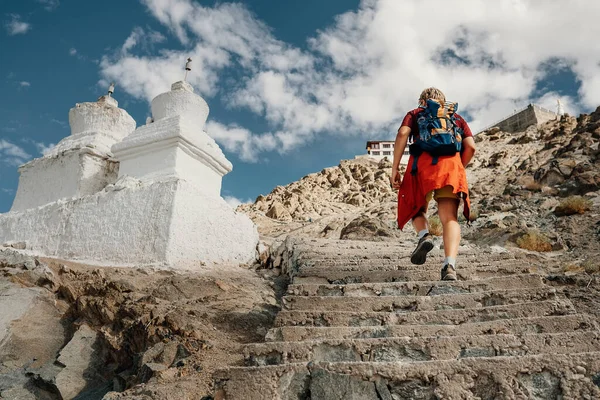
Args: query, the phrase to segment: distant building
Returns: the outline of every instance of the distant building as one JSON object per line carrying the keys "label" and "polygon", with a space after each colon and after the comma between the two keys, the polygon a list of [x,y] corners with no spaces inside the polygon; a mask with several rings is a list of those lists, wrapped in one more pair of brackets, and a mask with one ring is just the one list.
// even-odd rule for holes
{"label": "distant building", "polygon": [[533,125],[538,125],[553,119],[557,118],[557,113],[534,104],[530,104],[522,109],[514,110],[513,114],[501,120],[494,123],[479,131],[478,133],[488,130],[495,127],[499,128],[501,131],[509,133],[521,132]]}
{"label": "distant building", "polygon": [[[367,155],[368,157],[380,160],[386,157],[393,162],[394,148],[395,141],[386,141],[382,140],[380,141],[368,141],[366,145]],[[408,145],[407,145],[400,161],[400,165],[404,165],[408,163],[409,156]]]}

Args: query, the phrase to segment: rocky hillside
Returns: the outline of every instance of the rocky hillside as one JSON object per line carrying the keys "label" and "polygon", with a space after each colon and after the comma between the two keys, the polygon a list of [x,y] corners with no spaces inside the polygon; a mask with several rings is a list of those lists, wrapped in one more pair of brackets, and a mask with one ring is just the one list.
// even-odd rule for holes
{"label": "rocky hillside", "polygon": [[600,252],[600,171],[599,164],[600,108],[593,113],[577,118],[566,116],[538,127],[531,127],[523,133],[508,134],[492,129],[477,137],[478,153],[473,164],[469,169],[472,199],[481,216],[468,230],[467,239],[503,244],[507,240],[514,242],[528,233],[539,233],[549,239],[551,250],[565,250],[564,255],[576,258],[590,259]]}
{"label": "rocky hillside", "polygon": [[296,182],[283,186],[279,186],[266,196],[260,195],[253,204],[239,206],[238,211],[247,213],[257,224],[261,233],[268,236],[279,236],[293,231],[323,237],[339,237],[341,230],[346,224],[360,216],[375,217],[378,228],[387,235],[393,235],[397,195],[389,185],[391,162],[386,159],[379,162],[365,157],[352,160],[344,160],[336,167],[326,168],[319,172],[308,175]]}

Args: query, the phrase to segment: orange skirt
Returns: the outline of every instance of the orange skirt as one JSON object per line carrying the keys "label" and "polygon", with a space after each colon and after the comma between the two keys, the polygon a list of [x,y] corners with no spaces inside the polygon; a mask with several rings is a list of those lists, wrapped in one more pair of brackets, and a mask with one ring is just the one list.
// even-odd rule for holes
{"label": "orange skirt", "polygon": [[463,215],[469,221],[470,207],[470,199],[468,193],[468,187],[465,169],[462,164],[459,152],[452,156],[439,156],[437,165],[432,165],[432,156],[424,152],[418,158],[417,166],[418,170],[415,176],[411,174],[414,158],[411,154],[398,194],[398,215],[397,220],[399,229],[403,229],[404,225],[408,222],[423,208],[427,205],[426,196],[430,191],[444,187],[449,185],[453,187],[453,192],[461,195],[464,201]]}

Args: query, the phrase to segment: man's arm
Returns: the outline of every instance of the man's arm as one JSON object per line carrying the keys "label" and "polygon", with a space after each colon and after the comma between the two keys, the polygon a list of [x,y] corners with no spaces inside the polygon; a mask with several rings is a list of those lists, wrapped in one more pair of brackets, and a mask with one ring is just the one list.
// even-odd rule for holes
{"label": "man's arm", "polygon": [[466,167],[474,156],[476,150],[475,147],[475,142],[473,137],[467,137],[463,139],[462,144],[461,160],[464,167]]}
{"label": "man's arm", "polygon": [[401,181],[398,170],[401,158],[404,152],[409,136],[411,132],[411,128],[405,126],[401,126],[398,131],[395,142],[394,149],[394,156],[390,181],[394,189],[399,189]]}

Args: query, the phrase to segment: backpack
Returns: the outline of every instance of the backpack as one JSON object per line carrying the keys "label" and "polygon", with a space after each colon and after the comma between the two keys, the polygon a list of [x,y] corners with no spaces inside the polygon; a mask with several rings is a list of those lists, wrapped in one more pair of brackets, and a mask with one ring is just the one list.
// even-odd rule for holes
{"label": "backpack", "polygon": [[417,171],[417,163],[419,155],[426,152],[433,156],[432,165],[436,165],[440,156],[452,155],[461,151],[463,131],[456,123],[458,119],[455,114],[458,109],[458,103],[442,103],[428,98],[426,106],[420,106],[425,110],[418,114],[417,122],[419,129],[418,135],[412,134],[413,143],[409,147],[409,152],[414,158],[411,174],[415,175]]}

